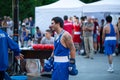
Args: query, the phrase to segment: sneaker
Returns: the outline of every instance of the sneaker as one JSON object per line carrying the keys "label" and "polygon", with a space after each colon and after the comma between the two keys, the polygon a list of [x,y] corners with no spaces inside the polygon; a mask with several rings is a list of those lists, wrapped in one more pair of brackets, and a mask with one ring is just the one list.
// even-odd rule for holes
{"label": "sneaker", "polygon": [[113,53],[112,56],[116,56],[116,53]]}
{"label": "sneaker", "polygon": [[113,68],[109,67],[107,71],[110,72],[114,72]]}

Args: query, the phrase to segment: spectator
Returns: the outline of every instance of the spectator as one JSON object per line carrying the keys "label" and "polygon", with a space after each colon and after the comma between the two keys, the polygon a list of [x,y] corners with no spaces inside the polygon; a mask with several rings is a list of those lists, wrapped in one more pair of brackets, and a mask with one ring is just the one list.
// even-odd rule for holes
{"label": "spectator", "polygon": [[38,45],[39,44],[42,38],[42,33],[38,26],[36,28],[35,40],[37,41]]}
{"label": "spectator", "polygon": [[77,17],[75,17],[75,22],[73,24],[73,35],[74,33],[73,37],[73,41],[76,49],[78,53],[79,54],[80,54],[81,44],[81,38],[80,40],[81,32],[81,26],[80,28],[79,18]]}
{"label": "spectator", "polygon": [[83,27],[83,31],[84,41],[85,46],[86,56],[85,58],[89,58],[93,59],[94,50],[93,45],[93,33],[94,25],[93,21],[91,17],[88,18],[88,23],[87,21]]}
{"label": "spectator", "polygon": [[72,37],[73,35],[73,24],[72,23],[68,21],[68,16],[66,14],[64,17],[64,25],[63,29],[67,31],[71,34]]}
{"label": "spectator", "polygon": [[[50,30],[46,30],[45,37],[43,37],[40,43],[43,44],[54,44],[54,39],[51,35],[51,31]],[[44,59],[40,59],[41,64],[42,68],[45,66],[44,65]],[[43,72],[44,72],[44,69],[43,69],[40,71]]]}
{"label": "spectator", "polygon": [[103,30],[105,23],[104,25],[105,22],[103,18],[101,21],[100,34],[100,53],[103,53],[104,51],[103,42],[102,38]]}
{"label": "spectator", "polygon": [[25,25],[23,25],[22,28],[21,41],[22,47],[27,47],[28,39],[28,37],[29,31],[27,30]]}

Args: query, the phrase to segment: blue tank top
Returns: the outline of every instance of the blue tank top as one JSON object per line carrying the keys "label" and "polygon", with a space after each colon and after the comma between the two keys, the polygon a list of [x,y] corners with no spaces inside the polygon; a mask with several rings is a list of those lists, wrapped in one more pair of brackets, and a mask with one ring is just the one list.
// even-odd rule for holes
{"label": "blue tank top", "polygon": [[24,30],[23,35],[24,40],[23,38],[24,41],[28,41],[28,36],[26,36],[26,32]]}
{"label": "blue tank top", "polygon": [[38,36],[41,37],[41,33],[37,33]]}
{"label": "blue tank top", "polygon": [[23,37],[25,37],[26,36],[26,32],[24,31],[23,33]]}
{"label": "blue tank top", "polygon": [[110,33],[109,33],[105,35],[106,37],[111,36],[111,37],[114,36],[112,37],[116,36],[116,34],[114,28],[112,24],[110,24]]}
{"label": "blue tank top", "polygon": [[69,52],[70,52],[69,48],[64,47],[61,43],[60,41],[62,36],[65,31],[62,31],[58,39],[54,41],[54,47],[55,45],[54,54],[56,56],[69,56]]}

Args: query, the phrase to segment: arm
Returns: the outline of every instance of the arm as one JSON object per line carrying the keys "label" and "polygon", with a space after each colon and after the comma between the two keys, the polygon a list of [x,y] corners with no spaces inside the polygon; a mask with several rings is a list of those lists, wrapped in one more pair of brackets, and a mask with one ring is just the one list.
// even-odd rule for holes
{"label": "arm", "polygon": [[93,22],[91,27],[86,27],[86,30],[89,31],[93,31],[94,29],[94,25]]}
{"label": "arm", "polygon": [[66,47],[70,49],[70,58],[69,65],[68,70],[69,68],[69,73],[70,75],[74,75],[74,76],[78,74],[78,70],[76,68],[75,59],[75,55],[76,51],[74,46],[72,38],[69,34],[65,34],[63,37],[64,41],[66,45]]}
{"label": "arm", "polygon": [[86,30],[89,31],[93,31],[94,28],[92,27],[88,28],[87,26]]}
{"label": "arm", "polygon": [[117,42],[119,39],[119,33],[118,28],[119,27],[115,26],[116,34]]}
{"label": "arm", "polygon": [[43,37],[40,42],[40,44],[45,44],[45,37]]}
{"label": "arm", "polygon": [[105,37],[105,26],[103,29],[102,37],[102,41],[104,41]]}
{"label": "arm", "polygon": [[70,54],[71,58],[75,58],[75,54],[76,52],[75,47],[73,43],[73,41],[71,35],[66,33],[63,37],[64,42],[66,46],[66,47],[70,49]]}
{"label": "arm", "polygon": [[8,46],[13,52],[14,52],[15,56],[19,56],[20,54],[20,50],[18,44],[10,38],[8,37],[7,36]]}
{"label": "arm", "polygon": [[20,50],[18,44],[10,38],[7,36],[8,47],[13,51],[16,58],[17,59],[23,59],[23,56],[25,55],[20,54]]}

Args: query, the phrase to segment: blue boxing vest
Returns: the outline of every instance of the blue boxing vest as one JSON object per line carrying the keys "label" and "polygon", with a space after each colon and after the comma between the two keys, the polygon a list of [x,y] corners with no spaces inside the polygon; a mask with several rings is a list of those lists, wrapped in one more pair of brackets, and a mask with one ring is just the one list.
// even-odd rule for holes
{"label": "blue boxing vest", "polygon": [[105,54],[108,55],[113,54],[115,50],[116,46],[116,34],[114,28],[112,24],[110,24],[110,33],[109,34],[105,34],[105,40],[104,44],[105,48]]}
{"label": "blue boxing vest", "polygon": [[55,46],[54,53],[55,56],[69,56],[70,49],[69,51],[69,49],[64,47],[61,43],[60,41],[63,33],[65,32],[63,31],[62,31],[58,39],[56,41],[55,39],[54,46]]}
{"label": "blue boxing vest", "polygon": [[[54,46],[55,46],[54,53],[54,58],[53,69],[52,76],[52,80],[69,80],[69,73],[68,69],[69,65],[69,58],[67,62],[66,59],[64,63],[64,58],[68,57],[66,58],[68,58],[70,50],[69,49],[64,47],[61,43],[60,41],[62,36],[64,32],[64,31],[65,30],[61,31],[59,38],[56,40],[55,39]],[[59,58],[56,62],[55,58],[57,58],[55,57],[60,58],[61,61],[59,61]],[[63,63],[62,61],[63,59]]]}

